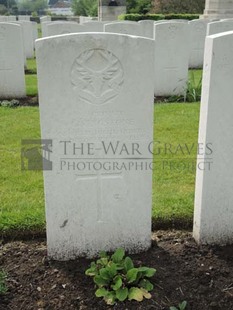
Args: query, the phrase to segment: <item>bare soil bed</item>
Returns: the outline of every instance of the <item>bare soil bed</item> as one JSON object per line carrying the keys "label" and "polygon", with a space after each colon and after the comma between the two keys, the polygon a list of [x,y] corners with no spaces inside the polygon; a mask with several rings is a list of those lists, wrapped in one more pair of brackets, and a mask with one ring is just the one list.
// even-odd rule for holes
{"label": "bare soil bed", "polygon": [[152,294],[152,299],[144,301],[140,303],[134,302],[119,303],[114,306],[107,306],[100,298],[96,298],[94,294],[95,290],[92,280],[84,274],[91,261],[86,259],[79,259],[74,261],[64,262],[48,261],[46,254],[46,243],[44,239],[29,241],[18,241],[2,244],[0,248],[0,265],[8,274],[7,284],[9,290],[4,296],[0,296],[0,310],[28,310],[89,309],[149,309],[168,310],[170,306],[175,305],[184,300],[188,302],[187,310],[233,310],[233,246],[217,247],[198,247],[189,232],[173,231],[158,231],[152,235],[153,242],[151,249],[146,253],[131,255],[136,265],[143,265],[158,269],[152,280],[154,287]]}

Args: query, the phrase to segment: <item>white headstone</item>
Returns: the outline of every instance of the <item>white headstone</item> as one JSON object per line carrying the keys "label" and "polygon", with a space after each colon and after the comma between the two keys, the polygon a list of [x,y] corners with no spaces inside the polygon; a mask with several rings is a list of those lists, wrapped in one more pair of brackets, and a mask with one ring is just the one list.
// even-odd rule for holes
{"label": "white headstone", "polygon": [[231,31],[233,30],[233,20],[229,20],[231,21],[222,21],[212,22],[208,24],[207,29],[207,33],[208,37],[210,35],[217,34],[222,32]]}
{"label": "white headstone", "polygon": [[11,15],[7,17],[8,22],[16,21],[16,16]]}
{"label": "white headstone", "polygon": [[204,53],[205,41],[207,29],[208,20],[206,19],[197,19],[199,20],[194,20],[189,22],[190,32],[190,53],[189,64],[189,68],[201,68],[203,67]]}
{"label": "white headstone", "polygon": [[25,89],[24,68],[23,40],[21,31],[20,26],[8,23],[0,23],[0,98],[20,98],[26,95]]}
{"label": "white headstone", "polygon": [[118,22],[117,23],[113,23],[105,24],[104,27],[104,31],[107,32],[125,34],[138,36],[142,36],[143,32],[142,30],[142,26],[140,24],[136,23]]}
{"label": "white headstone", "polygon": [[77,24],[79,23],[73,22],[62,22],[58,23],[51,23],[46,25],[47,29],[46,32],[48,37],[49,36],[60,35],[64,34],[81,32],[85,32],[85,27],[82,25]]}
{"label": "white headstone", "polygon": [[30,16],[28,15],[19,15],[18,17],[18,21],[30,21]]}
{"label": "white headstone", "polygon": [[189,49],[189,28],[187,23],[179,22],[172,23],[161,23],[155,24],[155,55],[154,53],[155,61],[155,96],[162,96],[183,95],[185,92],[187,87],[188,75]]}
{"label": "white headstone", "polygon": [[8,19],[7,16],[4,16],[0,15],[0,22],[7,22]]}
{"label": "white headstone", "polygon": [[46,37],[47,35],[47,25],[51,24],[52,23],[56,23],[54,22],[48,21],[45,21],[41,22],[41,31],[42,37]]}
{"label": "white headstone", "polygon": [[[109,150],[104,153],[104,147],[108,148],[110,142],[115,147],[118,140],[121,149],[124,143],[128,147],[135,143],[140,146],[142,157],[147,156],[150,163],[151,157],[146,151],[152,139],[153,123],[153,54],[154,44],[153,40],[122,35],[104,33],[100,34],[86,33],[82,34],[72,34],[37,40],[36,44],[42,139],[52,139],[53,149],[52,158],[53,170],[44,172],[47,224],[48,256],[55,259],[66,260],[82,255],[93,256],[101,250],[114,250],[119,246],[133,252],[149,249],[151,240],[151,215],[152,173],[150,169],[142,168],[141,163],[137,161],[138,153],[117,150],[115,155]],[[88,142],[91,152],[81,155],[79,147],[88,147]],[[124,169],[121,165],[128,167],[130,162],[134,165],[138,164],[138,169],[132,167]],[[66,143],[67,150],[63,149]],[[82,163],[87,166],[83,169]],[[92,162],[88,168],[88,162]]]}
{"label": "white headstone", "polygon": [[152,38],[153,40],[154,36],[154,21],[152,20],[142,20],[138,22],[139,24],[140,26],[141,24],[142,30],[142,35],[145,37]]}
{"label": "white headstone", "polygon": [[85,26],[86,31],[89,32],[103,32],[104,30],[104,23],[99,21],[91,21],[87,22],[83,22],[82,25]]}
{"label": "white headstone", "polygon": [[79,23],[82,24],[85,22],[91,21],[94,19],[92,17],[88,16],[79,16]]}
{"label": "white headstone", "polygon": [[46,21],[50,22],[49,21],[51,22],[51,16],[42,16],[41,18],[40,16],[40,21],[41,23]]}
{"label": "white headstone", "polygon": [[233,129],[233,107],[232,103],[233,97],[233,32],[226,33],[209,36],[206,41],[204,64],[203,84],[200,116],[199,139],[200,150],[197,163],[194,221],[194,236],[198,243],[218,244],[221,245],[228,243],[233,243],[233,177],[232,179],[233,169],[232,153],[233,151],[232,137]]}
{"label": "white headstone", "polygon": [[25,21],[21,20],[23,21],[13,22],[14,24],[18,24],[22,26],[23,32],[24,47],[24,51],[26,56],[26,58],[33,58],[34,56],[33,36],[33,23],[28,21]]}
{"label": "white headstone", "polygon": [[33,46],[35,50],[35,40],[39,39],[38,38],[38,27],[37,22],[32,22],[33,32]]}

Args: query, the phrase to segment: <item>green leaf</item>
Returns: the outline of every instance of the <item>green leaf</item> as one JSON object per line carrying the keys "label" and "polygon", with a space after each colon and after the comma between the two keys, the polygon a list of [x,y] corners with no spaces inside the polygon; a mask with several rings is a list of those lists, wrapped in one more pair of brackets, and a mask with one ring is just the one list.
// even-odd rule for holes
{"label": "green leaf", "polygon": [[108,262],[108,258],[103,257],[103,258],[97,260],[97,264],[98,264],[104,267],[107,266]]}
{"label": "green leaf", "polygon": [[128,295],[128,288],[119,288],[116,292],[116,297],[119,301],[123,301],[126,300],[126,299]]}
{"label": "green leaf", "polygon": [[108,285],[109,281],[107,281],[107,280],[102,278],[100,275],[96,275],[94,278],[94,282],[99,286],[101,287],[102,286]]}
{"label": "green leaf", "polygon": [[139,301],[139,302],[143,300],[143,292],[141,291],[142,290],[136,287],[131,287],[133,288],[130,288],[128,296],[129,301],[130,300],[134,300]]}
{"label": "green leaf", "polygon": [[142,288],[141,289],[141,290],[143,294],[143,295],[146,299],[150,299],[152,297],[150,293],[146,290]]}
{"label": "green leaf", "polygon": [[118,270],[123,270],[124,268],[123,264],[122,266],[121,263],[120,263],[116,264],[117,271]]}
{"label": "green leaf", "polygon": [[129,272],[129,270],[134,268],[134,265],[132,259],[130,257],[126,257],[124,261],[124,267],[127,273],[128,270]]}
{"label": "green leaf", "polygon": [[179,310],[175,307],[173,306],[168,309],[172,310]]}
{"label": "green leaf", "polygon": [[113,305],[115,302],[116,297],[115,292],[111,291],[104,297],[105,302],[109,305]]}
{"label": "green leaf", "polygon": [[97,289],[95,293],[96,297],[105,297],[108,293],[108,291],[104,288],[101,288]]}
{"label": "green leaf", "polygon": [[107,268],[108,267],[104,268],[101,268],[99,271],[99,273],[102,278],[106,280],[111,280],[111,276],[110,276],[108,271]]}
{"label": "green leaf", "polygon": [[139,286],[143,288],[147,291],[149,292],[149,291],[153,290],[153,285],[150,281],[146,279],[142,279],[139,283]]}
{"label": "green leaf", "polygon": [[137,269],[139,270],[139,271],[143,273],[143,275],[147,277],[151,277],[155,274],[156,270],[157,269],[145,267],[141,267]]}
{"label": "green leaf", "polygon": [[95,276],[97,274],[97,270],[92,268],[90,268],[86,270],[85,273],[87,276]]}
{"label": "green leaf", "polygon": [[110,286],[114,289],[112,290],[116,290],[114,291],[118,290],[122,285],[122,280],[121,276],[116,276],[115,280],[114,278],[114,283],[116,284]]}
{"label": "green leaf", "polygon": [[183,302],[179,304],[179,306],[180,310],[185,310],[186,306],[187,306],[187,302],[185,301],[183,301]]}
{"label": "green leaf", "polygon": [[110,262],[108,266],[107,265],[106,269],[110,277],[113,278],[117,273],[117,267],[115,263],[111,262]]}
{"label": "green leaf", "polygon": [[122,248],[118,248],[115,252],[111,257],[114,263],[119,263],[124,257],[125,253],[123,249]]}
{"label": "green leaf", "polygon": [[137,277],[138,272],[138,268],[134,268],[130,269],[127,273],[126,276],[128,283],[131,283],[135,281]]}

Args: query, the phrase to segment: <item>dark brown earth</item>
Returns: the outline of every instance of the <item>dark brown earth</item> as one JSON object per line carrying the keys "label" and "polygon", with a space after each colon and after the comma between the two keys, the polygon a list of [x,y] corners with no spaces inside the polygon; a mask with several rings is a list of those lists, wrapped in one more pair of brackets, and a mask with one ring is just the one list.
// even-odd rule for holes
{"label": "dark brown earth", "polygon": [[0,310],[25,310],[30,309],[34,310],[81,309],[160,309],[168,310],[170,306],[175,305],[184,300],[188,302],[187,310],[233,310],[233,246],[217,247],[198,247],[189,232],[173,231],[158,231],[152,235],[153,243],[152,247],[148,252],[131,256],[137,265],[149,266],[158,269],[152,280],[154,287],[152,294],[152,299],[144,301],[140,303],[134,302],[119,303],[112,307],[106,305],[100,298],[96,298],[94,294],[95,289],[91,278],[87,277],[84,273],[91,261],[84,259],[67,262],[59,262],[49,261],[46,256],[46,240],[22,241],[10,242],[0,246],[0,265],[8,274],[7,284],[9,289],[5,296],[0,296]]}

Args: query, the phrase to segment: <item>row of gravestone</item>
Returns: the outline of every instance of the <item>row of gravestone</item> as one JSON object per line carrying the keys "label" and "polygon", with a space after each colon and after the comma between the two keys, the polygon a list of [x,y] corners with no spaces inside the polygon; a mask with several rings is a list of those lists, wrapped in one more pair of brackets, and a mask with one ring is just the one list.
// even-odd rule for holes
{"label": "row of gravestone", "polygon": [[[101,250],[113,250],[120,246],[133,253],[150,248],[151,238],[152,158],[151,145],[153,134],[154,62],[154,41],[141,37],[109,33],[79,33],[47,38],[36,41],[36,53],[38,65],[38,73],[42,142],[45,153],[52,152],[50,156],[44,155],[44,172],[48,253],[52,259],[66,260],[81,256],[94,256]],[[201,150],[198,155],[195,202],[194,237],[200,243],[224,244],[233,242],[233,182],[232,143],[233,121],[233,31],[210,36],[206,39],[203,86],[200,119],[199,142]],[[51,164],[47,170],[48,157]]]}
{"label": "row of gravestone", "polygon": [[30,16],[28,15],[20,15],[16,16],[12,15],[6,16],[0,15],[0,22],[9,22],[18,20],[19,21],[30,21]]}
{"label": "row of gravestone", "polygon": [[210,23],[206,20],[196,20],[188,22],[184,21],[160,21],[156,22],[149,20],[145,20],[137,23],[128,21],[122,22],[118,21],[109,23],[96,21],[84,23],[81,25],[74,22],[42,22],[42,33],[43,37],[58,35],[69,33],[84,32],[106,32],[126,34],[151,38],[155,40],[155,96],[161,96],[184,95],[187,86],[188,78],[188,68],[202,68],[203,64],[205,39],[207,35],[221,32],[225,30],[233,30],[233,20],[226,20]]}
{"label": "row of gravestone", "polygon": [[[151,20],[145,20],[138,22],[127,21],[103,22],[96,21],[80,23],[79,25],[74,22],[51,22],[48,17],[43,17],[47,20],[41,18],[42,26],[42,36],[44,37],[69,33],[84,32],[106,32],[121,33],[151,38],[155,38],[156,33],[156,29],[155,25],[166,22],[169,23],[180,22],[180,20],[171,20],[173,21],[163,20],[155,22]],[[230,19],[212,22],[211,21],[204,19],[203,19],[186,22],[189,29],[186,31],[189,41],[185,38],[186,44],[186,50],[189,50],[189,68],[203,68],[204,45],[206,36],[226,31],[233,30],[233,20]],[[47,24],[42,22],[47,21]]]}
{"label": "row of gravestone", "polygon": [[[156,23],[152,21],[130,22],[122,22],[106,23],[95,21],[84,23],[81,25],[75,22],[44,22],[42,19],[42,32],[43,36],[50,36],[68,33],[81,32],[91,32],[95,31],[104,32],[120,33],[154,38],[155,42],[155,49],[154,53],[155,61],[155,71],[154,92],[156,96],[168,96],[184,94],[187,86],[188,72],[188,67],[202,67],[203,61],[204,45],[206,34],[212,34],[233,29],[233,20],[225,20],[218,22],[207,23],[207,21],[197,20],[189,22],[171,21],[161,21]],[[23,34],[17,38],[23,38],[24,62],[26,68],[26,59],[34,57],[34,42],[38,35],[36,22],[27,21],[12,22],[19,25]],[[6,64],[7,70],[2,70],[2,82],[4,85],[1,89],[0,97],[10,97],[14,94],[20,97],[25,95],[25,86],[18,94],[11,75],[21,76],[20,80],[24,80],[22,70],[18,73],[13,73],[13,67]],[[13,56],[13,51],[7,53],[7,41],[14,40],[13,36],[7,35],[6,25],[1,24],[1,32],[6,44],[1,43],[2,56],[4,53],[6,58],[5,63],[15,63],[10,60]],[[18,43],[14,49],[15,55],[22,44]],[[21,62],[19,57],[17,57],[19,63]]]}
{"label": "row of gravestone", "polygon": [[[107,32],[127,34],[146,37],[155,39],[155,49],[154,53],[155,61],[155,71],[154,90],[155,96],[161,96],[184,95],[187,85],[189,67],[202,67],[203,61],[204,45],[206,34],[211,34],[227,30],[233,29],[233,21],[231,20],[209,23],[207,21],[197,20],[189,22],[181,21],[164,21],[156,22],[152,21],[130,22],[121,22],[107,23],[95,21],[83,23],[82,25],[75,22],[51,22],[42,20],[42,33],[44,37],[68,33],[81,32],[91,32],[95,31],[100,32]],[[21,28],[22,35],[17,38],[23,38],[24,62],[26,68],[26,59],[34,57],[34,43],[37,36],[37,23],[28,21],[12,22],[17,23]],[[1,91],[0,97],[11,97],[12,94],[17,95],[13,82],[10,76],[13,69],[11,64],[11,71],[7,70],[3,70],[3,75],[2,80],[5,81]],[[7,43],[1,44],[2,54],[6,55],[6,62],[11,63],[10,58],[13,52],[8,55],[7,50]],[[10,41],[14,39],[8,35],[5,35],[5,41]],[[21,97],[25,93],[25,89],[20,91],[17,97]],[[6,27],[2,23],[1,32],[7,32]],[[21,44],[17,44],[14,50],[17,55],[17,49],[20,49]],[[21,80],[24,79],[22,72],[17,74],[22,76]],[[17,61],[21,62],[19,56]]]}

